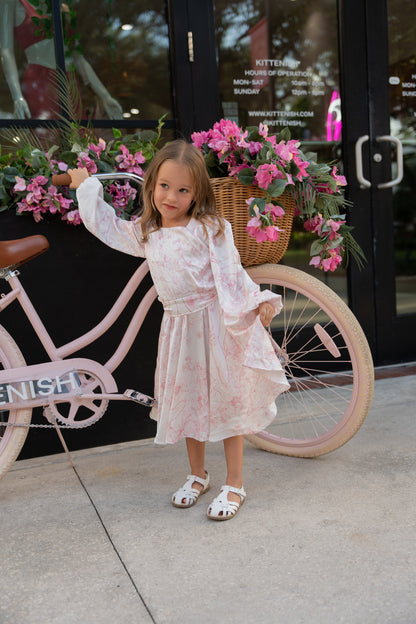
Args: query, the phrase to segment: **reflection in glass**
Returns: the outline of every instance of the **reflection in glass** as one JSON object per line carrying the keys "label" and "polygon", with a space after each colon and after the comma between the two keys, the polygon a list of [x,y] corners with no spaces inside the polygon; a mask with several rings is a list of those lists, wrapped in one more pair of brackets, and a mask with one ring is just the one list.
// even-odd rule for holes
{"label": "reflection in glass", "polygon": [[299,0],[295,3],[289,0],[243,0],[231,2],[227,0],[216,0],[215,9],[220,91],[224,116],[234,119],[242,125],[255,125],[265,120],[275,131],[288,126],[293,137],[316,141],[336,141],[340,139],[341,129],[340,100],[338,82],[337,3],[333,0]]}
{"label": "reflection in glass", "polygon": [[[339,72],[337,26],[337,4],[335,0],[251,0],[215,0],[215,10],[219,87],[223,116],[232,119],[242,126],[253,125],[265,121],[274,133],[288,126],[293,138],[301,139],[304,150],[317,152],[321,160],[328,162],[341,159],[341,104],[339,90]],[[310,258],[308,251],[312,237],[301,227],[296,227],[292,233],[290,245],[283,261],[289,265],[311,272],[314,276],[325,281],[347,302],[347,294],[345,271],[340,268],[331,276],[308,266]]]}
{"label": "reflection in glass", "polygon": [[[156,119],[171,110],[170,94],[169,45],[164,0],[146,1],[138,4],[137,0],[117,3],[92,0],[87,3],[76,0],[68,0],[62,4],[62,14],[66,65],[67,71],[75,73],[81,98],[79,117],[92,119],[111,118]],[[55,68],[54,34],[49,14],[51,0],[43,0],[41,15],[35,9],[40,5],[39,0],[9,0],[0,3],[0,43],[3,69],[7,85],[0,92],[0,118],[30,118],[48,119],[56,117]]]}
{"label": "reflection in glass", "polygon": [[402,140],[404,160],[404,174],[402,182],[393,189],[394,228],[396,285],[396,306],[398,314],[416,314],[416,55],[415,40],[416,6],[413,0],[390,0],[388,4],[389,18],[389,73],[390,95],[390,116],[391,134]]}
{"label": "reflection in glass", "polygon": [[[43,3],[41,8],[37,0],[9,0],[0,4],[2,64],[14,105],[14,117],[21,118],[51,119],[56,115],[56,67],[53,29],[50,3]],[[62,15],[66,47],[72,56],[72,68],[83,82],[90,85],[97,98],[101,100],[106,113],[111,118],[120,118],[122,110],[119,104],[110,94],[82,53],[76,29],[76,14],[68,4],[62,2]],[[26,63],[21,80],[18,72],[15,57],[15,46],[25,53]],[[80,106],[77,116],[84,117]]]}

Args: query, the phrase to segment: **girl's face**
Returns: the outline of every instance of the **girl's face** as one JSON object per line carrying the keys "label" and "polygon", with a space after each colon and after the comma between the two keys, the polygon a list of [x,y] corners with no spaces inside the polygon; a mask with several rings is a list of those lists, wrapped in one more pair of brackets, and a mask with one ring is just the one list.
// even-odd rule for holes
{"label": "girl's face", "polygon": [[162,227],[186,226],[191,218],[188,213],[194,197],[194,188],[192,178],[188,169],[179,163],[172,160],[166,160],[159,168],[154,191],[154,203],[161,216],[162,223]]}

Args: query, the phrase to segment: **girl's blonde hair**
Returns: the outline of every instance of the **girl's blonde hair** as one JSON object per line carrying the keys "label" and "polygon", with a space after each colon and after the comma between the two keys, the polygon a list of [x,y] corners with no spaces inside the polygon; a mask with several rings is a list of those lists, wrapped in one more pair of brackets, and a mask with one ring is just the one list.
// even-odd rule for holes
{"label": "girl's blonde hair", "polygon": [[196,147],[184,140],[179,139],[165,145],[154,157],[146,171],[142,192],[143,200],[143,209],[140,219],[143,240],[147,241],[150,233],[162,228],[162,219],[154,203],[154,191],[160,167],[166,160],[171,160],[185,167],[189,170],[192,180],[194,195],[188,214],[205,224],[214,222],[218,227],[216,235],[224,233],[224,223],[222,218],[217,214],[214,194],[210,182],[203,155]]}

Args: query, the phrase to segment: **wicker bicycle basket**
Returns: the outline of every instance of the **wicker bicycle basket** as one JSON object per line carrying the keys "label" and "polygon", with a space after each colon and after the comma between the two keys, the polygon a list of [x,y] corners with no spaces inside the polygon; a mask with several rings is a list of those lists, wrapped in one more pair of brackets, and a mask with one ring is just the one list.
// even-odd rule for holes
{"label": "wicker bicycle basket", "polygon": [[228,177],[211,179],[211,183],[215,196],[217,211],[221,216],[231,223],[235,244],[239,252],[243,267],[268,263],[276,263],[280,261],[286,251],[289,243],[295,207],[295,201],[289,193],[285,192],[280,196],[278,202],[285,210],[285,215],[278,221],[278,225],[283,231],[279,233],[278,241],[257,243],[255,239],[249,237],[246,228],[250,217],[246,200],[252,197],[259,197],[262,191],[257,187],[244,185],[235,178]]}

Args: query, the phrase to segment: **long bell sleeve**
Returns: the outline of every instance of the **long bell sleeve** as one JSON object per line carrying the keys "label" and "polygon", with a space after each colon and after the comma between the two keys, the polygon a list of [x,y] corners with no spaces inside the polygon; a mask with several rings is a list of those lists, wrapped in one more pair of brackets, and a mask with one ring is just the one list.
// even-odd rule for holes
{"label": "long bell sleeve", "polygon": [[211,228],[209,230],[209,248],[211,265],[220,304],[223,310],[226,325],[237,330],[241,327],[242,329],[252,322],[257,314],[260,303],[267,302],[273,306],[276,314],[280,312],[282,305],[281,296],[274,293],[269,290],[262,290],[250,277],[241,264],[239,255],[234,243],[231,225],[226,221],[224,236],[215,236]]}
{"label": "long bell sleeve", "polygon": [[230,224],[226,222],[225,236],[215,236],[210,233],[209,242],[211,266],[218,295],[218,300],[223,312],[225,327],[239,343],[244,353],[244,365],[254,369],[268,371],[277,383],[288,386],[267,332],[261,323],[258,311],[259,303],[268,302],[273,306],[276,314],[282,309],[282,297],[268,290],[262,290],[250,277],[241,265],[239,255],[234,243]]}
{"label": "long bell sleeve", "polygon": [[103,242],[110,247],[133,256],[145,257],[145,246],[141,239],[141,230],[139,221],[127,221],[116,216],[113,208],[103,200],[103,187],[97,178],[90,177],[79,186],[76,192],[79,208],[81,218],[86,228]]}

